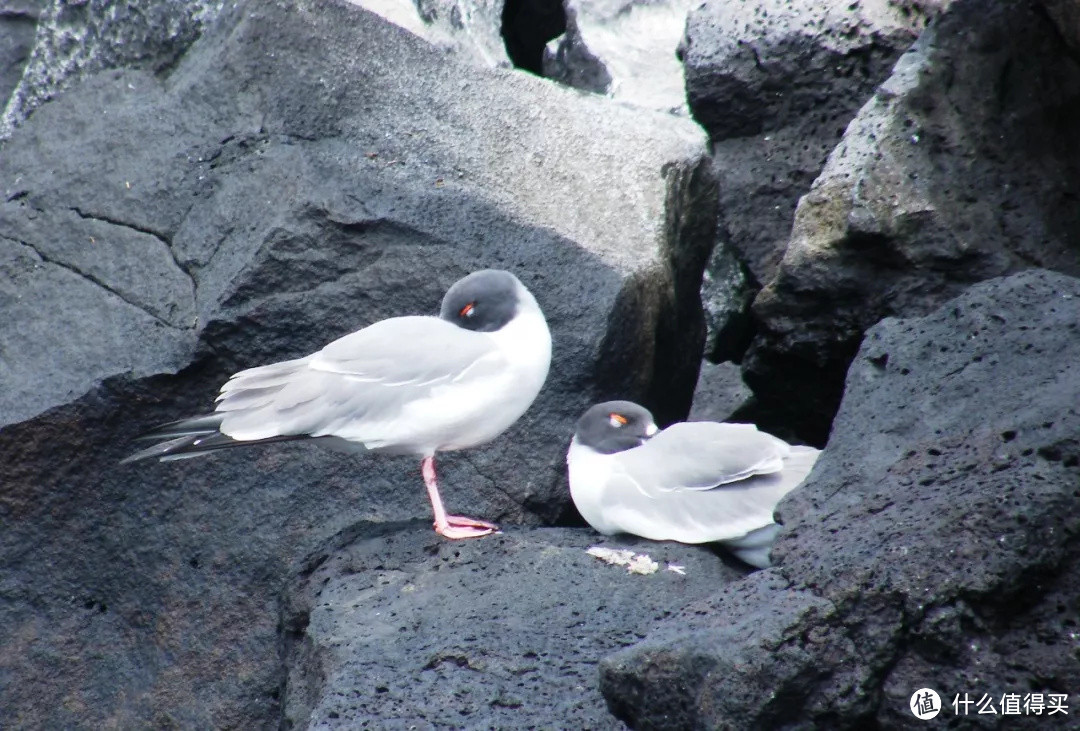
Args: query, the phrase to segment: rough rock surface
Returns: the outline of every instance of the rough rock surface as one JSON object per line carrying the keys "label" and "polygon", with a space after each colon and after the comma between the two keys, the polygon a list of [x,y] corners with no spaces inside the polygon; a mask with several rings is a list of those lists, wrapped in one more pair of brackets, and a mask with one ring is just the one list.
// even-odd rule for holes
{"label": "rough rock surface", "polygon": [[751,393],[742,380],[740,368],[735,364],[730,362],[714,364],[707,362],[703,362],[691,409],[687,419],[691,421],[725,421],[751,397]]}
{"label": "rough rock surface", "polygon": [[688,409],[705,333],[696,291],[713,236],[712,182],[700,132],[690,123],[579,95],[516,72],[482,70],[455,60],[369,13],[341,3],[257,1],[227,10],[164,78],[142,68],[99,72],[41,107],[7,141],[0,159],[0,309],[8,316],[0,330],[0,474],[0,727],[258,727],[276,724],[281,712],[280,605],[288,578],[325,539],[364,521],[430,520],[417,465],[412,458],[355,458],[296,443],[168,464],[117,465],[135,434],[154,424],[204,410],[227,374],[244,367],[304,354],[347,332],[388,316],[436,311],[444,288],[468,271],[487,266],[510,267],[536,293],[553,331],[556,355],[549,384],[528,415],[492,446],[442,459],[443,494],[452,509],[508,523],[553,520],[571,508],[563,477],[566,440],[585,405],[616,394],[639,399],[670,419]]}
{"label": "rough rock surface", "polygon": [[1080,54],[1080,3],[1075,0],[1041,0],[1041,4],[1045,8],[1074,55]]}
{"label": "rough rock surface", "polygon": [[31,51],[41,10],[46,0],[0,0],[0,104],[5,103],[20,80]]}
{"label": "rough rock surface", "polygon": [[683,69],[676,52],[685,28],[687,14],[694,0],[564,0],[566,15],[566,32],[546,45],[543,62],[543,73],[547,77],[584,90],[607,94],[620,101],[652,109],[679,114],[687,114]]}
{"label": "rough rock surface", "polygon": [[922,319],[887,319],[869,331],[849,373],[845,396],[828,446],[806,483],[782,501],[777,512],[785,527],[772,554],[778,564],[683,610],[640,645],[618,652],[602,663],[602,688],[613,711],[634,727],[665,728],[910,728],[909,696],[919,687],[935,688],[947,702],[946,719],[956,693],[993,694],[997,705],[1003,693],[1065,693],[1070,709],[1080,704],[1080,576],[1074,568],[1080,557],[1080,440],[1080,280],[1044,270],[1033,270],[982,283]]}
{"label": "rough rock surface", "polygon": [[735,249],[722,233],[720,234],[706,265],[700,293],[705,315],[707,330],[705,349],[706,358],[714,363],[719,363],[729,360],[740,361],[750,343],[754,331],[750,313],[750,306],[759,289]]}
{"label": "rough rock surface", "polygon": [[[156,0],[85,0],[78,2],[63,0],[43,0],[44,8],[37,24],[33,47],[20,79],[10,96],[5,93],[0,96],[7,103],[0,118],[0,140],[6,139],[15,127],[47,99],[88,75],[103,69],[137,66],[165,76],[182,54],[221,10],[224,0],[189,0],[173,3]],[[21,5],[10,1],[6,5]],[[36,3],[24,2],[25,7]]]}
{"label": "rough rock surface", "polygon": [[[0,469],[0,728],[230,728],[372,726],[621,727],[602,704],[639,728],[908,728],[911,690],[936,686],[950,708],[952,693],[1061,692],[1080,708],[1078,450],[1079,281],[1039,270],[985,283],[941,307],[974,280],[1033,265],[1076,271],[1077,65],[1067,3],[955,0],[855,121],[801,210],[789,256],[773,277],[780,228],[844,124],[901,47],[944,3],[737,3],[710,41],[707,4],[688,36],[688,70],[724,60],[750,88],[745,109],[732,91],[730,120],[758,119],[759,131],[712,134],[724,187],[719,192],[700,130],[674,116],[637,110],[511,71],[482,69],[338,0],[248,0],[204,21],[175,21],[195,5],[56,1],[45,8],[38,66],[71,84],[18,126],[0,153]],[[552,378],[529,414],[492,445],[440,460],[449,507],[504,523],[504,535],[456,546],[435,539],[415,459],[346,457],[298,443],[169,464],[117,465],[143,428],[204,409],[233,370],[301,354],[384,316],[434,311],[445,287],[468,270],[491,265],[513,268],[538,296],[555,334]],[[772,282],[759,301],[760,335],[746,367],[780,435],[824,429],[848,359],[855,357],[831,440],[810,481],[782,504],[778,567],[732,582],[743,571],[701,548],[626,542],[687,572],[633,576],[582,553],[595,539],[573,512],[564,484],[565,441],[585,405],[615,395],[641,401],[665,420],[684,416],[702,355],[701,269],[714,240],[709,309],[713,358],[738,358],[747,337],[736,328],[748,286]],[[733,402],[739,382],[730,363],[703,368],[695,409]],[[532,40],[548,0],[523,0],[506,6]],[[422,3],[438,24],[471,4]],[[28,93],[53,93],[49,73],[27,72]],[[887,320],[859,339],[880,314],[934,312],[922,319]],[[148,15],[124,26],[102,8]],[[714,230],[718,199],[727,228]]]}
{"label": "rough rock surface", "polygon": [[690,13],[681,52],[685,67],[686,88],[691,114],[705,127],[714,143],[715,165],[721,188],[720,211],[730,242],[740,254],[756,282],[768,283],[786,247],[795,205],[818,174],[848,123],[889,73],[896,59],[908,48],[927,19],[942,2],[915,2],[822,0],[707,0]]}
{"label": "rough rock surface", "polygon": [[993,3],[965,0],[953,4],[897,64],[894,74],[859,113],[796,213],[790,242],[777,275],[759,295],[753,309],[760,330],[743,365],[747,382],[763,400],[760,421],[786,423],[811,441],[823,441],[841,395],[844,373],[865,329],[886,315],[920,315],[977,281],[1033,266],[1080,274],[1080,154],[1080,64],[1069,55],[1058,33],[1038,5],[1026,2]]}
{"label": "rough rock surface", "polygon": [[[726,565],[708,548],[630,539],[604,539],[588,529],[516,529],[487,540],[451,544],[437,539],[424,525],[380,526],[340,540],[341,545],[316,554],[304,573],[284,623],[289,630],[286,654],[290,675],[284,699],[286,727],[385,727],[389,724],[412,728],[556,728],[613,729],[625,727],[609,714],[597,687],[597,662],[606,654],[639,641],[658,623],[688,602],[706,596],[743,575],[743,570]],[[636,574],[588,555],[585,550],[594,545],[646,554],[659,565],[653,574]]]}

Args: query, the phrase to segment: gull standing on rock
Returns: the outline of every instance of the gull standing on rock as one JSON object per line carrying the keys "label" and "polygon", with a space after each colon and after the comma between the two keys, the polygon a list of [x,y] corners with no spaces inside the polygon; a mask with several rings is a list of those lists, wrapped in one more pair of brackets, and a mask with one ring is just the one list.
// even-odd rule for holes
{"label": "gull standing on rock", "polygon": [[779,500],[806,479],[820,451],[806,446],[793,446],[748,424],[705,422],[681,422],[659,431],[649,410],[629,401],[610,401],[593,406],[580,418],[567,456],[571,496],[580,514],[594,529],[603,534],[628,533],[654,540],[672,540],[690,544],[720,542],[746,563],[761,568],[770,566],[769,553],[779,529],[772,516]]}
{"label": "gull standing on rock", "polygon": [[459,280],[444,295],[439,316],[407,316],[387,319],[335,340],[313,355],[236,372],[222,387],[213,413],[166,424],[139,438],[159,442],[124,459],[124,463],[154,457],[163,461],[198,456],[219,449],[308,438],[346,450],[418,455],[434,514],[434,530],[448,539],[479,537],[499,530],[493,523],[446,513],[438,492],[434,453],[470,448],[492,440],[516,421],[532,403],[546,380],[551,358],[551,338],[544,315],[532,294],[513,274],[500,270],[479,270]]}

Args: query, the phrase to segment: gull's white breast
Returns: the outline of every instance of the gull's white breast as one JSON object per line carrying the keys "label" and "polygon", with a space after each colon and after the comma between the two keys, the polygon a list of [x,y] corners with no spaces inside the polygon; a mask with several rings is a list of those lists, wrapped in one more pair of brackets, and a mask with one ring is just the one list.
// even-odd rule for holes
{"label": "gull's white breast", "polygon": [[502,364],[497,373],[490,373],[483,379],[470,379],[468,370],[454,383],[433,389],[432,404],[416,404],[416,409],[430,413],[433,408],[446,415],[455,415],[456,432],[435,448],[442,450],[453,450],[466,448],[487,442],[499,435],[520,418],[535,399],[547,378],[551,355],[551,339],[547,324],[538,308],[521,313],[499,331],[483,334],[496,344],[496,352],[491,357],[498,357]]}
{"label": "gull's white breast", "polygon": [[576,436],[572,441],[567,456],[568,476],[572,500],[578,511],[590,526],[602,534],[611,535],[622,531],[621,527],[612,523],[605,517],[604,496],[615,462],[613,456],[600,453],[580,443]]}

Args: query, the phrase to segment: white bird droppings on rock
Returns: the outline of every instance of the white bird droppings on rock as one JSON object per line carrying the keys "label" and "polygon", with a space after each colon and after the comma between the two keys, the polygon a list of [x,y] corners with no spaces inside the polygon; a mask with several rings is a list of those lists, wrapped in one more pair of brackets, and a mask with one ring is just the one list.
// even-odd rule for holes
{"label": "white bird droppings on rock", "polygon": [[586,550],[588,554],[608,563],[614,565],[626,566],[629,572],[645,575],[655,573],[659,568],[659,564],[646,554],[635,554],[632,550],[624,549],[613,549],[600,546],[593,546]]}

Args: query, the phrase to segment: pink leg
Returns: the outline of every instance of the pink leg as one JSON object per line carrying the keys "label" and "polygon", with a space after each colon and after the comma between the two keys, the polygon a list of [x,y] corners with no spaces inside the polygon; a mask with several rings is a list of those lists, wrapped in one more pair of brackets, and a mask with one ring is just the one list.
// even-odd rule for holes
{"label": "pink leg", "polygon": [[435,467],[434,456],[423,457],[421,468],[423,476],[433,508],[435,518],[434,528],[437,533],[447,538],[454,539],[481,537],[498,531],[498,527],[494,524],[488,522],[455,515],[448,515],[443,506],[438,490]]}

